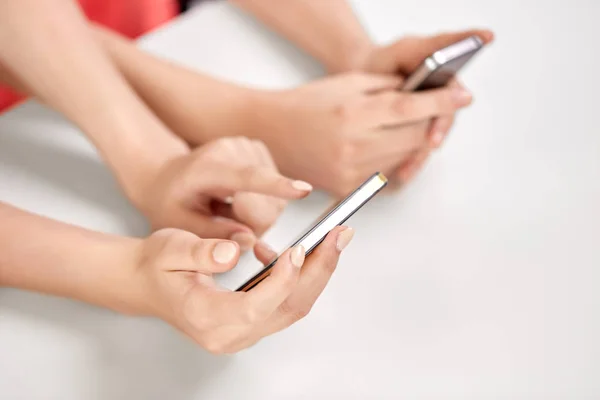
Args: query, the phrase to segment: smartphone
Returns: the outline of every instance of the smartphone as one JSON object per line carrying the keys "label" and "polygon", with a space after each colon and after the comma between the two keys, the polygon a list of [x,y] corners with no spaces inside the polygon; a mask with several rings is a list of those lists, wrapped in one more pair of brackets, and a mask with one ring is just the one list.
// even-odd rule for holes
{"label": "smartphone", "polygon": [[418,91],[442,87],[446,85],[469,60],[483,48],[483,42],[478,36],[474,35],[435,52],[431,56],[427,57],[424,61],[406,80],[400,89],[403,91]]}
{"label": "smartphone", "polygon": [[[328,233],[337,226],[341,225],[385,187],[388,181],[383,174],[378,172],[374,174],[344,199],[325,212],[325,216],[321,218],[300,236],[300,238],[294,241],[290,248],[300,245],[304,246],[306,257],[323,241]],[[245,292],[251,290],[269,275],[271,270],[277,261],[277,258],[269,264],[239,287],[236,291],[241,291]]]}

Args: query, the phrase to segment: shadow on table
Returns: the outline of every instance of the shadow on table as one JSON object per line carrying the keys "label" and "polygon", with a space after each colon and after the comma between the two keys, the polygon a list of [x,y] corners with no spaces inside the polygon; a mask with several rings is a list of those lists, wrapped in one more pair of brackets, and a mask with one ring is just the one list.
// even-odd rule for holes
{"label": "shadow on table", "polygon": [[36,326],[48,324],[55,330],[64,331],[77,342],[84,341],[86,357],[80,359],[87,364],[74,366],[84,369],[83,374],[77,376],[89,380],[89,387],[95,389],[92,399],[135,400],[167,399],[178,400],[192,400],[219,374],[223,372],[232,361],[231,357],[210,355],[169,326],[155,319],[126,317],[88,305],[67,300],[37,294],[5,289],[0,294],[2,307],[25,318],[36,320]]}
{"label": "shadow on table", "polygon": [[[148,229],[146,222],[121,193],[117,183],[106,166],[96,159],[38,138],[18,132],[3,132],[0,136],[0,165],[8,166],[37,177],[41,180],[82,199],[87,203],[101,207],[121,220],[125,229],[125,234],[140,236],[146,234]],[[35,118],[40,117],[43,123],[52,118],[50,114],[46,115],[42,113]]]}

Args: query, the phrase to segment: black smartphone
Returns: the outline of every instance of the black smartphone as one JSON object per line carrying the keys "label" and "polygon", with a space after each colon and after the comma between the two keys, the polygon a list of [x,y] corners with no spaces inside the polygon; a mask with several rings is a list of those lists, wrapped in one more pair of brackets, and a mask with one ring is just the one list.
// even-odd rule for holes
{"label": "black smartphone", "polygon": [[474,35],[437,51],[425,59],[421,65],[406,79],[400,90],[405,91],[417,91],[443,87],[454,77],[459,70],[473,58],[483,47],[483,42],[478,36]]}

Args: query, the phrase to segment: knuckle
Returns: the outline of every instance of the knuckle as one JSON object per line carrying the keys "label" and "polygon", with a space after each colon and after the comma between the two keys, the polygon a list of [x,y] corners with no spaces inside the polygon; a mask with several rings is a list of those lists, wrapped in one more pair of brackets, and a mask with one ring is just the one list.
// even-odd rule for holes
{"label": "knuckle", "polygon": [[267,148],[265,144],[262,140],[257,139],[254,139],[250,140],[250,142],[253,147],[263,150],[266,150]]}
{"label": "knuckle", "polygon": [[351,141],[345,140],[337,146],[335,154],[336,165],[339,173],[344,173],[348,170],[348,166],[352,165],[356,159],[359,149],[357,145]]}
{"label": "knuckle", "polygon": [[338,168],[336,175],[336,187],[335,194],[342,197],[348,195],[349,192],[355,188],[357,179],[356,178],[357,174],[353,168]]}
{"label": "knuckle", "polygon": [[190,245],[195,244],[199,241],[202,242],[197,236],[190,232],[174,228],[164,228],[154,233],[153,236],[162,242],[162,245],[158,247],[164,252],[177,252],[189,247]]}
{"label": "knuckle", "polygon": [[229,348],[228,344],[224,341],[217,338],[213,339],[205,340],[200,344],[205,350],[214,355],[219,355],[226,354]]}
{"label": "knuckle", "polygon": [[358,85],[362,84],[367,76],[364,72],[358,71],[354,71],[349,73],[348,73],[347,77],[349,85]]}
{"label": "knuckle", "polygon": [[288,293],[291,293],[298,281],[298,276],[293,274],[287,274],[280,280],[280,284],[284,291]]}
{"label": "knuckle", "polygon": [[248,307],[247,309],[243,311],[242,316],[242,318],[243,322],[250,325],[259,322],[262,318],[262,314],[260,311],[253,307]]}
{"label": "knuckle", "polygon": [[330,277],[335,271],[337,267],[337,261],[336,263],[330,256],[328,260],[327,258],[323,264],[323,268],[324,274],[326,277]]}
{"label": "knuckle", "polygon": [[285,315],[290,319],[295,322],[300,320],[308,316],[311,310],[312,305],[302,306],[293,306],[287,301],[281,304],[280,309],[281,313]]}
{"label": "knuckle", "polygon": [[402,95],[397,97],[392,103],[392,107],[394,112],[398,113],[400,115],[407,116],[413,114],[415,110],[415,104],[411,96]]}
{"label": "knuckle", "polygon": [[260,183],[262,175],[263,175],[262,171],[259,167],[252,165],[246,166],[241,169],[240,174],[243,180],[250,186],[255,186]]}
{"label": "knuckle", "polygon": [[333,108],[333,114],[336,120],[336,123],[341,127],[346,127],[347,122],[350,120],[354,112],[354,106],[349,102],[337,103]]}

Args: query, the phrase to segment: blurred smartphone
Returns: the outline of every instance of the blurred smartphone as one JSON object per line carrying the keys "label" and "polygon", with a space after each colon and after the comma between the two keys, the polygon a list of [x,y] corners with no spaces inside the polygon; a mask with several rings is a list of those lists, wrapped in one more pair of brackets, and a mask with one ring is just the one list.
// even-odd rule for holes
{"label": "blurred smartphone", "polygon": [[443,87],[454,77],[459,70],[473,58],[483,47],[483,42],[478,36],[474,35],[437,51],[425,59],[423,63],[406,79],[400,90],[405,91],[417,91]]}
{"label": "blurred smartphone", "polygon": [[[349,195],[344,199],[325,212],[325,216],[321,218],[295,241],[289,248],[300,245],[304,246],[306,257],[323,241],[328,233],[337,226],[341,225],[385,187],[387,184],[387,179],[382,173],[376,173],[368,179]],[[236,291],[249,291],[269,275],[271,270],[277,261],[276,259],[239,287]]]}

